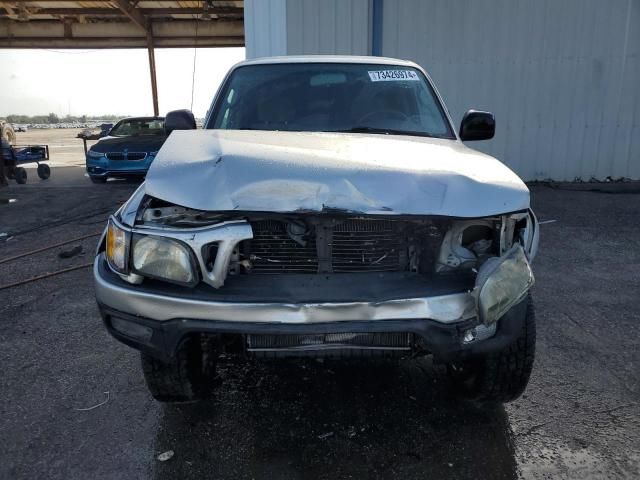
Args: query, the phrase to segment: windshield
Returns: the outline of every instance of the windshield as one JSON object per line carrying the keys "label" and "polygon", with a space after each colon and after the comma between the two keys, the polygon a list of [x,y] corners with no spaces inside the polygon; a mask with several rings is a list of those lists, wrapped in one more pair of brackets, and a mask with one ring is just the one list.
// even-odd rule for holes
{"label": "windshield", "polygon": [[140,118],[136,119],[126,119],[117,123],[109,133],[110,136],[125,136],[158,135],[164,135],[164,120],[156,118]]}
{"label": "windshield", "polygon": [[368,64],[341,64],[300,63],[284,64],[251,65],[237,68],[224,85],[215,108],[206,128],[297,131],[322,131],[416,135],[449,138],[455,138],[441,106],[425,76],[419,70],[410,67]]}

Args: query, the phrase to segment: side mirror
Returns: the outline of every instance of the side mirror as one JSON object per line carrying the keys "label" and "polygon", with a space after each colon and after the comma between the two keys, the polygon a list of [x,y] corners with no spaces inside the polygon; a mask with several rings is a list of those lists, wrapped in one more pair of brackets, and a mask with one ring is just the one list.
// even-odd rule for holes
{"label": "side mirror", "polygon": [[466,141],[487,140],[493,138],[495,133],[495,119],[492,113],[482,111],[468,110],[461,121],[459,135],[462,141]]}
{"label": "side mirror", "polygon": [[187,130],[196,129],[196,122],[193,114],[190,110],[185,109],[181,110],[177,110],[167,113],[164,123],[164,128],[167,135],[176,130]]}

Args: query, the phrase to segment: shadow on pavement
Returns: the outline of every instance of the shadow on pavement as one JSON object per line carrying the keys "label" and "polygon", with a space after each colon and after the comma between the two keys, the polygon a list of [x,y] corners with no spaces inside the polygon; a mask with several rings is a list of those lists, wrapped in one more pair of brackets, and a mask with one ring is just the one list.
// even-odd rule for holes
{"label": "shadow on pavement", "polygon": [[164,407],[156,439],[156,454],[172,449],[176,454],[167,463],[156,462],[154,474],[156,479],[195,478],[422,478],[473,478],[516,479],[516,464],[508,419],[503,407],[490,409],[452,399],[447,393],[444,380],[434,370],[428,360],[356,364],[344,362],[278,362],[263,364],[225,360],[220,367],[222,381],[214,400],[200,404]]}

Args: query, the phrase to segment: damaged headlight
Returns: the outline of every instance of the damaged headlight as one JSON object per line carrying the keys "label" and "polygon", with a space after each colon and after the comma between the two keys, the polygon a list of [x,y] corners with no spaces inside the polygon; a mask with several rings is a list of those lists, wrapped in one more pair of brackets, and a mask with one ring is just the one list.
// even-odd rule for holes
{"label": "damaged headlight", "polygon": [[162,237],[134,234],[132,242],[132,265],[135,272],[144,276],[191,286],[197,282],[197,274],[194,267],[195,263],[190,250],[187,246],[178,241]]}
{"label": "damaged headlight", "polygon": [[106,238],[106,255],[107,261],[112,270],[124,276],[132,283],[141,283],[143,276],[171,282],[182,285],[193,286],[198,282],[198,276],[195,259],[190,248],[180,241],[164,237],[134,233],[124,227],[115,217],[111,217],[108,222]]}
{"label": "damaged headlight", "polygon": [[524,251],[520,244],[516,244],[501,257],[495,257],[486,261],[479,270],[476,280],[476,289],[478,293],[478,313],[483,324],[489,325],[495,322],[500,318],[513,306],[522,300],[534,283],[534,277]]}
{"label": "damaged headlight", "polygon": [[130,232],[124,229],[112,218],[108,221],[106,240],[106,257],[109,264],[112,269],[119,273],[124,274],[128,273],[128,260],[130,237]]}

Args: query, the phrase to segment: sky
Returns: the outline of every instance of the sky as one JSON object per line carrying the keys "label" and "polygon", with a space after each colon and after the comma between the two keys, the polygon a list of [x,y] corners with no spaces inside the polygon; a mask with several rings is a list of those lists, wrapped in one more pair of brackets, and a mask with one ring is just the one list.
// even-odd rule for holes
{"label": "sky", "polygon": [[[94,115],[107,114],[140,116],[153,114],[147,49],[89,50],[10,50],[0,49],[0,117],[12,114],[36,115],[54,113],[60,116],[71,115]],[[172,110],[191,107],[192,79],[194,56],[194,49],[156,49],[156,64],[160,115]],[[245,48],[198,48],[196,54],[196,66],[193,111],[196,117],[204,116],[220,83],[231,66],[245,58]]]}

